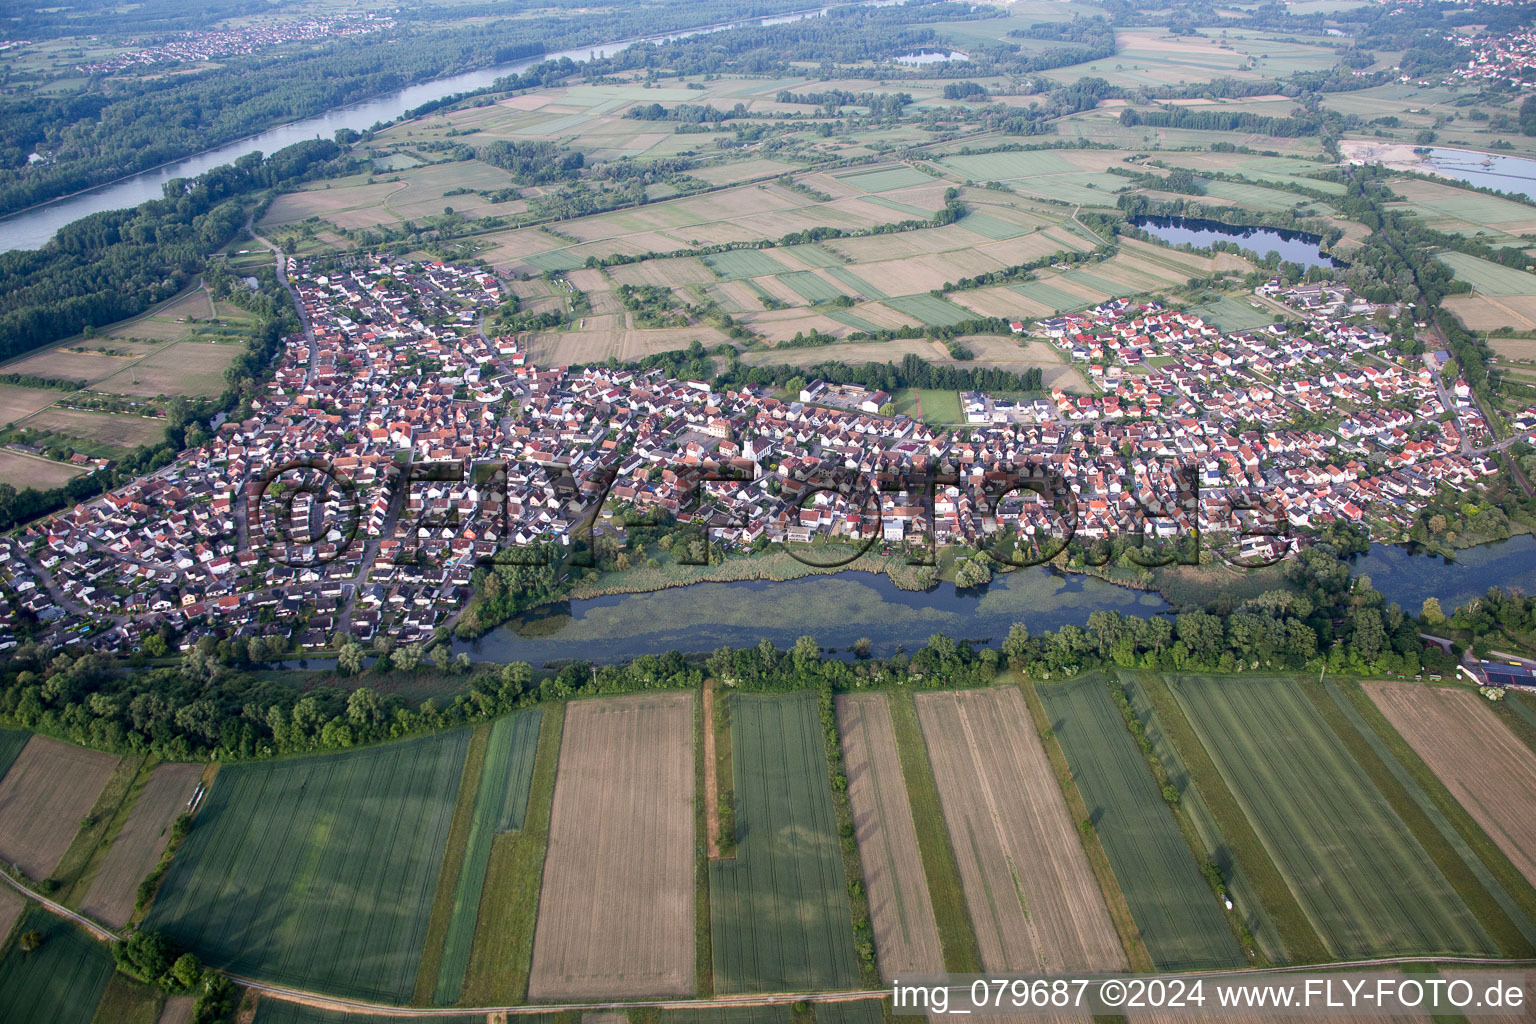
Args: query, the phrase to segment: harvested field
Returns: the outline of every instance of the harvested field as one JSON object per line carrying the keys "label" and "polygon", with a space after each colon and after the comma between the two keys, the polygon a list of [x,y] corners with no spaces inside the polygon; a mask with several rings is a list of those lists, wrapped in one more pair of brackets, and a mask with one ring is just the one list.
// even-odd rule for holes
{"label": "harvested field", "polygon": [[192,1024],[195,1000],[192,996],[178,996],[167,999],[156,1024]]}
{"label": "harvested field", "polygon": [[[1434,953],[1488,955],[1497,951],[1470,909],[1301,689],[1305,684],[1283,679],[1238,680],[1203,676],[1179,676],[1170,688],[1282,875],[1334,956],[1343,958]],[[1317,778],[1328,779],[1327,787],[1314,784]]]}
{"label": "harvested field", "polygon": [[889,710],[884,694],[839,696],[836,703],[850,802],[868,896],[870,914],[881,977],[889,982],[899,974],[943,971],[945,965]]}
{"label": "harvested field", "polygon": [[46,1022],[50,1024],[90,1024],[114,970],[113,961],[105,946],[71,925],[39,908],[28,913],[21,927],[41,932],[44,941],[33,953],[23,953],[15,943],[0,964],[0,1020]]}
{"label": "harvested field", "polygon": [[[1524,332],[1536,329],[1536,296],[1495,296],[1478,294],[1446,296],[1444,307],[1454,313],[1470,331],[1491,331],[1508,326]],[[1502,353],[1501,345],[1519,343],[1503,339],[1490,339],[1491,344]]]}
{"label": "harvested field", "polygon": [[197,951],[207,964],[277,982],[372,1000],[405,1001],[412,993],[469,737],[467,728],[343,753],[223,767],[200,811],[196,824],[174,860],[144,926]]}
{"label": "harvested field", "polygon": [[6,938],[21,916],[26,907],[26,901],[22,896],[9,886],[0,888],[0,947],[4,944]]}
{"label": "harvested field", "polygon": [[205,342],[179,342],[162,348],[134,365],[96,383],[97,390],[126,395],[145,397],[184,395],[191,397],[214,397],[225,389],[224,371],[244,352],[244,346],[233,344],[212,344]]}
{"label": "harvested field", "polygon": [[694,986],[694,835],[693,694],[677,693],[574,702],[567,709],[529,984],[530,1000],[692,995]]}
{"label": "harvested field", "polygon": [[118,763],[118,758],[46,737],[33,736],[0,781],[0,860],[13,864],[31,879],[40,881],[52,873]]}
{"label": "harvested field", "polygon": [[[127,342],[108,342],[109,347],[127,352],[132,351],[132,355],[111,356],[99,351],[72,352],[69,348],[81,343],[83,339],[77,337],[31,353],[3,365],[3,372],[63,379],[93,381],[118,371],[137,358],[152,350],[147,346],[137,346]],[[96,339],[91,339],[88,344],[97,344]]]}
{"label": "harvested field", "polygon": [[709,863],[712,954],[715,993],[853,988],[861,982],[815,695],[804,692],[790,695],[761,696],[731,695],[730,704],[736,827],[739,839],[736,859]]}
{"label": "harvested field", "polygon": [[44,489],[60,486],[85,471],[79,468],[46,458],[0,449],[0,482],[6,482],[20,490],[30,487]]}
{"label": "harvested field", "polygon": [[126,448],[133,448],[162,438],[165,431],[165,421],[132,415],[123,415],[56,408],[49,408],[25,419],[26,426],[75,438]]}
{"label": "harvested field", "polygon": [[725,335],[713,326],[662,329],[628,330],[622,329],[577,331],[531,335],[529,343],[530,360],[540,366],[570,365],[576,363],[602,362],[612,355],[623,361],[635,361],[654,353],[685,348],[696,338],[708,348],[726,339]]}
{"label": "harvested field", "polygon": [[8,424],[47,407],[68,393],[66,392],[37,388],[25,388],[8,385],[0,385],[0,426]]}
{"label": "harvested field", "polygon": [[1392,724],[1528,880],[1536,884],[1536,755],[1487,707],[1484,699],[1470,691],[1405,683],[1364,683],[1364,689]]}
{"label": "harvested field", "polygon": [[1125,970],[1126,958],[1043,749],[1029,721],[1023,697],[1015,687],[917,696],[917,709],[986,971]]}
{"label": "harvested field", "polygon": [[1108,690],[1105,680],[1087,679],[1075,683],[1039,686],[1037,691],[1051,719],[1051,727],[1065,753],[1075,781],[1140,933],[1157,968],[1164,970],[1188,970],[1238,966],[1248,963],[1223,917],[1221,905],[1200,872],[1193,855]]}
{"label": "harvested field", "polygon": [[138,883],[152,871],[169,841],[171,824],[184,811],[198,784],[202,766],[189,764],[165,764],[155,768],[134,803],[126,823],[113,841],[103,862],[93,878],[80,905],[82,912],[117,928],[127,924],[132,912]]}

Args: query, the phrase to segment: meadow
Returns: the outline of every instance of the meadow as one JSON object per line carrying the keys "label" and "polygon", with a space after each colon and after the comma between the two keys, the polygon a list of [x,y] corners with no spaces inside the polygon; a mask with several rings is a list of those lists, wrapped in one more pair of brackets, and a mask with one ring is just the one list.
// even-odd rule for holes
{"label": "meadow", "polygon": [[739,838],[735,860],[713,860],[708,866],[715,992],[720,995],[744,992],[855,988],[860,980],[820,725],[813,693],[778,696],[731,695],[730,710],[736,826]]}
{"label": "meadow", "polygon": [[382,746],[328,755],[224,767],[200,809],[193,829],[174,860],[144,925],[182,945],[198,949],[206,963],[273,981],[367,999],[405,1002],[411,995],[470,732],[462,729]]}
{"label": "meadow", "polygon": [[1144,759],[1110,696],[1106,680],[1094,678],[1037,688],[1051,721],[1051,728],[1066,754],[1072,773],[1140,933],[1158,969],[1193,970],[1235,966],[1247,962],[1224,918],[1223,908],[1202,874]]}
{"label": "meadow", "polygon": [[1458,893],[1301,689],[1304,684],[1282,679],[1240,681],[1183,675],[1170,682],[1173,693],[1286,880],[1334,956],[1345,958],[1407,954],[1488,955],[1499,951]]}
{"label": "meadow", "polygon": [[107,852],[91,878],[80,905],[81,912],[114,927],[126,926],[133,911],[138,884],[152,871],[169,841],[172,823],[186,809],[203,773],[201,766],[188,764],[163,764],[154,768],[130,796],[131,804],[127,817],[111,840]]}

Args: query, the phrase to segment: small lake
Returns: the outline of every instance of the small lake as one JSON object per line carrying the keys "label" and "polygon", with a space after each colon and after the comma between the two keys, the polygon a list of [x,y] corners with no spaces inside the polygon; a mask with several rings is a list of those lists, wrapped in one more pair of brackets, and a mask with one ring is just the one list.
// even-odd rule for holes
{"label": "small lake", "polygon": [[1427,172],[1461,180],[1478,187],[1490,188],[1517,195],[1536,202],[1536,160],[1525,158],[1434,147],[1423,161],[1423,169]]}
{"label": "small lake", "polygon": [[1131,223],[1146,230],[1156,238],[1174,245],[1185,243],[1198,247],[1207,247],[1218,241],[1230,241],[1263,255],[1273,251],[1283,260],[1309,267],[1346,265],[1323,252],[1321,248],[1322,237],[1302,232],[1276,228],[1231,225],[1208,219],[1178,217],[1139,216],[1131,218]]}
{"label": "small lake", "polygon": [[938,51],[932,52],[924,51],[924,52],[904,54],[894,58],[896,62],[911,65],[924,65],[948,62],[961,62],[970,60],[969,54],[959,51]]}
{"label": "small lake", "polygon": [[1069,624],[1085,624],[1091,611],[1106,609],[1147,616],[1169,609],[1160,595],[1114,586],[1095,578],[1035,568],[1002,575],[985,588],[961,591],[946,582],[927,592],[901,591],[886,576],[862,572],[826,574],[779,582],[761,580],[700,584],[649,593],[616,595],[560,603],[502,627],[475,641],[457,641],[452,650],[468,652],[473,659],[499,662],[521,660],[536,665],[568,659],[614,662],[675,649],[688,653],[710,652],[722,646],[749,647],[765,638],[785,649],[805,634],[846,656],[857,639],[869,637],[875,656],[891,655],[900,647],[915,652],[934,632],[999,646],[1013,623],[1024,622],[1036,633]]}

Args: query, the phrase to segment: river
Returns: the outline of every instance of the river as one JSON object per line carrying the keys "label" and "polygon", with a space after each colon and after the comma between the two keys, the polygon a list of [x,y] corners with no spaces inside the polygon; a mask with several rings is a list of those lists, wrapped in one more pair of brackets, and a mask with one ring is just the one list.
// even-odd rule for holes
{"label": "river", "polygon": [[[544,61],[568,57],[576,61],[615,55],[638,42],[665,41],[748,24],[775,24],[825,15],[828,6],[764,18],[718,24],[682,32],[656,35],[547,54],[513,63],[499,65],[415,85],[393,93],[338,108],[310,118],[283,125],[233,143],[0,218],[0,251],[40,248],[65,224],[100,211],[131,207],[162,196],[163,185],[172,179],[191,177],[255,151],[268,154],[301,141],[331,137],[339,129],[365,130],[376,124],[400,118],[408,110],[443,97],[488,87],[501,77],[522,71]],[[887,6],[900,0],[871,0],[869,6]]]}
{"label": "river", "polygon": [[1232,225],[1208,219],[1177,217],[1139,216],[1131,218],[1131,222],[1156,237],[1173,245],[1188,243],[1197,247],[1207,247],[1218,241],[1231,241],[1262,255],[1271,251],[1277,252],[1281,259],[1308,267],[1345,265],[1321,251],[1321,236],[1286,229]]}

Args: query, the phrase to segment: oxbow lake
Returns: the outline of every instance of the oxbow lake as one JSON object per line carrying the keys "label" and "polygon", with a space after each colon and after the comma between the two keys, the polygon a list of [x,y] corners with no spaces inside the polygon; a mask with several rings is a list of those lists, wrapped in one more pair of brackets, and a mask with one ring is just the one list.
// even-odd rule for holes
{"label": "oxbow lake", "polygon": [[1131,218],[1131,223],[1146,230],[1155,237],[1172,245],[1187,243],[1197,247],[1207,247],[1218,241],[1230,241],[1263,255],[1273,251],[1278,253],[1281,259],[1308,267],[1346,265],[1321,251],[1321,236],[1285,229],[1231,225],[1208,219],[1176,217],[1140,216]]}

